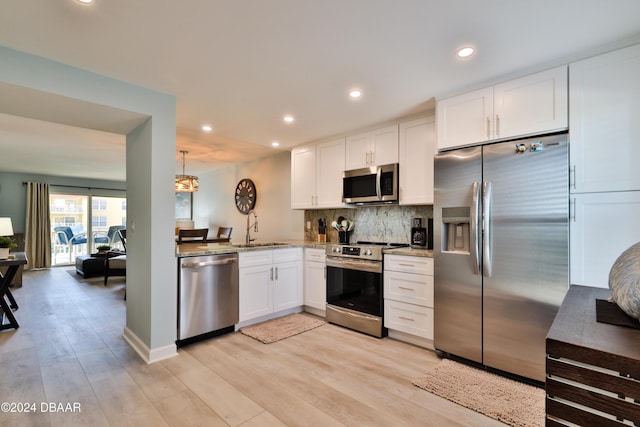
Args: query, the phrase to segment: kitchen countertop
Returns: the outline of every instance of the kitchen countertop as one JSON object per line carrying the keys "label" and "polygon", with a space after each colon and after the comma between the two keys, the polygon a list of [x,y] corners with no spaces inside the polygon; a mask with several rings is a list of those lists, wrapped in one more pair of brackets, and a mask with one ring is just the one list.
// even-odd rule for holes
{"label": "kitchen countertop", "polygon": [[424,257],[428,257],[433,258],[433,250],[429,249],[416,249],[409,247],[401,247],[403,248],[385,249],[383,251],[384,254],[403,255],[411,256]]}
{"label": "kitchen countertop", "polygon": [[[312,241],[288,241],[278,241],[273,245],[269,245],[258,241],[253,243],[257,246],[247,247],[237,246],[230,243],[184,243],[176,246],[176,257],[200,256],[230,253],[251,252],[249,251],[278,249],[298,247],[310,248],[325,249],[327,244],[335,244],[336,242],[321,243]],[[433,250],[423,249],[415,249],[408,247],[403,248],[383,249],[384,254],[402,255],[424,257],[433,257]]]}
{"label": "kitchen countertop", "polygon": [[326,243],[278,240],[276,244],[270,245],[257,241],[252,243],[257,246],[245,247],[239,246],[229,243],[184,243],[176,246],[176,257],[200,256],[230,253],[251,252],[249,251],[278,249],[300,247],[305,247],[325,249]]}

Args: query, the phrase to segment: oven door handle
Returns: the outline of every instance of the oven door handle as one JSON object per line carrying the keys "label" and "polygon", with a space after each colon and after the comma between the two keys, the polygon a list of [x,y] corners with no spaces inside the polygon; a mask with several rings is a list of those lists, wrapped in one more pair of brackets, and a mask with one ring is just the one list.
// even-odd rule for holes
{"label": "oven door handle", "polygon": [[382,273],[382,264],[381,262],[362,260],[346,259],[327,257],[326,260],[326,266],[331,267],[355,270],[376,273]]}

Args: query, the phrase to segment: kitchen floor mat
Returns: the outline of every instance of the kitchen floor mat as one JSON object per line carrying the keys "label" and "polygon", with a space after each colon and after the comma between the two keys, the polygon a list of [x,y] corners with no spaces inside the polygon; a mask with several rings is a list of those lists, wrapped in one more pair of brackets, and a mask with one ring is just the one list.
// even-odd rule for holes
{"label": "kitchen floor mat", "polygon": [[242,328],[239,330],[243,334],[249,336],[265,344],[272,343],[302,333],[321,326],[326,323],[322,320],[301,314],[291,314],[285,316]]}
{"label": "kitchen floor mat", "polygon": [[482,370],[446,359],[443,359],[439,364],[412,382],[416,386],[420,388],[487,416],[516,427],[545,426],[545,393],[544,389],[529,385]]}

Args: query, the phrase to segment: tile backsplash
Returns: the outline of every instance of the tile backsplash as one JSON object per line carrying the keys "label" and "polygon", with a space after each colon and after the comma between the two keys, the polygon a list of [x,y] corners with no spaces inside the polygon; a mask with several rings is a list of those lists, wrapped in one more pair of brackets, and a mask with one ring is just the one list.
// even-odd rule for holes
{"label": "tile backsplash", "polygon": [[[338,231],[331,226],[331,221],[337,221],[339,215],[355,223],[354,228],[350,235],[350,242],[363,241],[372,241],[402,243],[410,243],[410,237],[413,218],[422,218],[424,224],[427,218],[433,218],[433,209],[432,205],[422,206],[409,206],[389,205],[385,206],[363,206],[352,209],[340,209],[306,210],[304,215],[305,231],[305,241],[317,241],[318,231],[318,220],[325,217],[327,224],[327,242],[338,242]],[[311,229],[306,228],[306,223],[310,221]]]}

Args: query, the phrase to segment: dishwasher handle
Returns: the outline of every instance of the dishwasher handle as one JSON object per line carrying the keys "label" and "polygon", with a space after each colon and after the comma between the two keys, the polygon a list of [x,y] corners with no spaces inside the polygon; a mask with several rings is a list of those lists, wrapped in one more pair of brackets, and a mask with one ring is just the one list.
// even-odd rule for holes
{"label": "dishwasher handle", "polygon": [[200,268],[210,266],[224,265],[234,263],[238,260],[234,258],[226,258],[228,259],[206,261],[191,263],[185,263],[181,264],[181,268]]}

